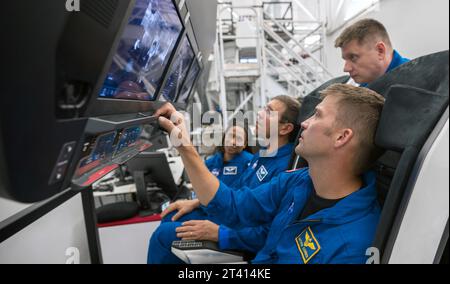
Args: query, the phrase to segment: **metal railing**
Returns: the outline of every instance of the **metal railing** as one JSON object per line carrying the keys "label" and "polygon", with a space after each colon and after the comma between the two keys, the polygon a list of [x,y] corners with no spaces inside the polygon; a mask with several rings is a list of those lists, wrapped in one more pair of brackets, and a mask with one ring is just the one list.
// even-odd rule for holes
{"label": "metal railing", "polygon": [[[215,57],[217,69],[217,76],[220,83],[220,106],[223,112],[223,122],[225,128],[233,117],[252,102],[254,111],[264,105],[268,99],[266,93],[264,78],[270,77],[284,88],[288,94],[298,97],[304,96],[326,81],[333,77],[323,63],[323,55],[325,31],[325,25],[321,22],[304,7],[300,1],[294,0],[290,1],[265,2],[260,6],[235,6],[230,2],[219,2],[218,15],[218,43],[215,49]],[[237,108],[231,116],[227,118],[227,86],[232,83],[226,77],[225,42],[236,42],[247,39],[255,41],[256,57],[254,61],[258,64],[259,75],[254,78],[252,92],[245,93],[245,97],[239,99]],[[250,27],[254,28],[254,34],[243,36],[236,30],[243,21]],[[296,21],[294,15],[294,6],[304,12],[308,16],[308,20]],[[283,7],[277,10],[278,14],[269,14],[269,5],[282,5]],[[313,43],[307,41],[313,36],[319,39]],[[316,56],[320,51],[320,57]],[[237,60],[236,64],[242,63]],[[247,11],[242,13],[242,9]]]}

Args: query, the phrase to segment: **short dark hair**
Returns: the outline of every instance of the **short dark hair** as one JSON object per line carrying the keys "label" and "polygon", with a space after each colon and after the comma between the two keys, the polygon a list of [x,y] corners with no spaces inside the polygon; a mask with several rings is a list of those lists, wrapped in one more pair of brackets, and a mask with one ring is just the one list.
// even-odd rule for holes
{"label": "short dark hair", "polygon": [[378,40],[382,40],[387,46],[393,48],[387,31],[383,24],[373,19],[363,19],[359,21],[346,28],[336,40],[335,45],[336,48],[341,48],[353,40],[357,40],[358,43],[361,44],[373,39]]}
{"label": "short dark hair", "polygon": [[343,127],[351,128],[359,142],[357,157],[355,164],[355,173],[361,174],[369,169],[372,165],[379,157],[384,152],[375,145],[375,135],[379,119],[380,118],[385,99],[376,92],[366,88],[353,86],[348,84],[334,84],[321,92],[322,99],[328,96],[338,97],[338,108],[336,120],[336,124]]}
{"label": "short dark hair", "polygon": [[290,123],[294,125],[294,129],[290,134],[289,140],[292,142],[296,139],[300,126],[297,120],[299,115],[301,104],[299,101],[294,98],[290,96],[284,95],[280,95],[275,97],[271,100],[276,100],[281,102],[285,105],[286,109],[285,110],[281,116],[280,122],[285,123]]}

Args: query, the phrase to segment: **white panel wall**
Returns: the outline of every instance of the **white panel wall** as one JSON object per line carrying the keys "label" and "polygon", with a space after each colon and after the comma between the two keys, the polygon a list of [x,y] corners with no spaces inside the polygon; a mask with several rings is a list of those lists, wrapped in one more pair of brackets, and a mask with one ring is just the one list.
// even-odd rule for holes
{"label": "white panel wall", "polygon": [[102,228],[99,229],[99,236],[101,245],[103,260],[104,264],[147,264],[147,256],[150,237],[160,224],[159,220],[158,222],[151,222]]}
{"label": "white panel wall", "polygon": [[32,205],[33,204],[25,204],[13,201],[7,200],[9,199],[0,198],[0,222],[8,218],[13,215],[18,213],[23,210]]}
{"label": "white panel wall", "polygon": [[[39,264],[44,263],[59,264],[63,264],[75,255],[70,248],[75,248],[79,254],[79,263],[90,263],[90,257],[88,247],[81,196],[80,193],[64,203],[0,244],[0,264],[13,263]],[[69,255],[65,255],[68,251]]]}
{"label": "white panel wall", "polygon": [[[424,55],[440,51],[449,49],[449,0],[381,0],[380,6],[380,10],[371,12],[363,16],[376,19],[384,24],[388,30],[395,49],[396,49],[404,56],[412,59]],[[326,52],[327,58],[327,65],[330,71],[336,76],[343,75],[343,62],[341,58],[340,49],[334,48],[334,42],[342,30],[339,30],[327,38]]]}

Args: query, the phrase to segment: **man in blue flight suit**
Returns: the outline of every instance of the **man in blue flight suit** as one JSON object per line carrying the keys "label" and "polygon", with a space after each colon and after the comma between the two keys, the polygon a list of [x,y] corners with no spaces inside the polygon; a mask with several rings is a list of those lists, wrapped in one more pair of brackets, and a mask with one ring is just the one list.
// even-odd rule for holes
{"label": "man in blue flight suit", "polygon": [[335,45],[336,48],[341,48],[342,57],[345,61],[344,72],[348,73],[352,79],[362,87],[366,87],[372,82],[399,66],[410,60],[402,57],[392,46],[391,40],[385,27],[379,22],[373,19],[363,19],[346,28],[336,40]]}
{"label": "man in blue flight suit", "polygon": [[[331,86],[322,92],[323,101],[317,106],[313,116],[301,124],[303,131],[295,152],[308,160],[309,168],[281,174],[269,182],[251,190],[233,190],[216,179],[208,170],[190,142],[183,118],[170,104],[166,104],[155,113],[160,116],[158,123],[171,134],[171,138],[181,140],[182,145],[178,149],[199,200],[208,212],[226,225],[242,224],[248,226],[271,223],[270,230],[264,246],[258,253],[252,263],[364,263],[366,259],[366,250],[371,246],[379,218],[380,212],[375,185],[375,174],[368,170],[381,153],[374,143],[375,132],[384,102],[384,98],[369,89],[343,84],[337,84]],[[180,238],[188,238],[191,234],[191,226],[181,226]]]}
{"label": "man in blue flight suit", "polygon": [[[226,226],[212,216],[208,216],[202,208],[198,209],[200,202],[196,199],[178,201],[170,205],[162,214],[163,218],[161,226],[153,233],[150,243],[148,254],[148,263],[177,263],[181,261],[171,253],[171,243],[178,239],[176,230],[185,221],[192,225],[191,235],[188,239],[196,239],[217,241],[220,248],[225,249],[231,247],[256,253],[263,247],[269,228],[270,224],[266,224],[254,226]],[[276,153],[272,155],[263,155],[259,152],[255,155],[248,168],[230,188],[239,188],[243,187],[254,188],[269,181],[287,169],[294,147],[293,143],[298,133],[297,119],[300,107],[300,103],[291,97],[285,96],[277,96],[270,101],[264,109],[258,113],[257,131],[261,130],[267,139],[270,134],[270,125],[278,124],[277,143],[268,146],[265,153]],[[167,222],[171,220],[176,222]]]}

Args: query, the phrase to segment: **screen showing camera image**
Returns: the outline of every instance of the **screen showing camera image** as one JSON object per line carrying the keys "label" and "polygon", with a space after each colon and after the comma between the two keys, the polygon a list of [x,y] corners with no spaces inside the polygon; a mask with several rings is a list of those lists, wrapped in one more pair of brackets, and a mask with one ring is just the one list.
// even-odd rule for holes
{"label": "screen showing camera image", "polygon": [[117,132],[111,132],[109,133],[103,134],[89,139],[88,138],[83,147],[82,154],[83,157],[80,161],[78,167],[74,176],[78,177],[100,165],[105,158],[112,156],[115,148]]}
{"label": "screen showing camera image", "polygon": [[128,149],[136,145],[141,135],[142,131],[142,126],[137,126],[139,127],[131,127],[123,130],[121,134],[120,133],[120,138],[117,147],[115,155],[116,156],[122,153]]}
{"label": "screen showing camera image", "polygon": [[200,67],[198,61],[194,59],[194,62],[184,83],[180,94],[177,100],[178,103],[184,103],[184,104],[188,102],[190,95],[194,86],[195,81],[198,76],[200,71]]}
{"label": "screen showing camera image", "polygon": [[184,36],[181,46],[178,50],[175,56],[174,61],[172,65],[166,82],[162,92],[161,100],[173,102],[176,98],[181,89],[181,83],[182,85],[185,77],[186,77],[189,67],[191,63],[194,58],[194,53],[187,37],[188,36]]}
{"label": "screen showing camera image", "polygon": [[99,94],[99,98],[106,98],[149,101],[154,100],[158,88],[162,83],[164,70],[168,62],[183,28],[182,24],[172,0],[137,0],[127,25],[124,30],[102,88]]}

